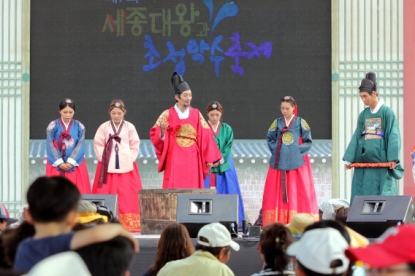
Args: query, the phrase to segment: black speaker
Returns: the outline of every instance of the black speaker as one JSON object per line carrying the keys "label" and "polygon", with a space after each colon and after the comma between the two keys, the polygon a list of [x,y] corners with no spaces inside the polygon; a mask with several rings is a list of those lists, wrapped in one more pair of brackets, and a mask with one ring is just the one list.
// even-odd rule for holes
{"label": "black speaker", "polygon": [[412,196],[356,196],[350,208],[346,223],[348,227],[349,227],[367,238],[376,238],[383,234],[387,228],[404,223],[415,223],[415,208]]}
{"label": "black speaker", "polygon": [[237,237],[238,225],[237,226],[238,218],[238,195],[218,194],[177,194],[177,206],[176,221],[184,224],[192,238],[196,238],[200,228],[209,223],[218,222],[224,225],[229,231],[233,237]]}

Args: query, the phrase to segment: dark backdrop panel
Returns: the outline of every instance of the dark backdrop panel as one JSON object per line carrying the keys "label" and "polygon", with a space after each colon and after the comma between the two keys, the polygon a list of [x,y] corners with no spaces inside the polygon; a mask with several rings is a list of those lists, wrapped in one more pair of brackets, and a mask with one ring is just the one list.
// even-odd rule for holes
{"label": "dark backdrop panel", "polygon": [[[108,107],[111,100],[117,98],[124,100],[128,111],[126,119],[135,125],[141,138],[149,138],[149,130],[163,110],[174,104],[174,95],[170,80],[173,70],[179,70],[191,87],[193,94],[192,106],[198,108],[205,114],[204,109],[209,101],[218,100],[223,104],[225,111],[223,120],[233,127],[236,139],[265,139],[267,130],[274,119],[281,116],[279,108],[280,100],[284,95],[292,95],[299,103],[299,114],[307,120],[316,139],[331,139],[331,1],[317,0],[298,1],[275,0],[237,0],[229,3],[222,0],[163,1],[133,0],[72,0],[68,1],[36,0],[31,3],[31,139],[44,139],[46,125],[58,116],[58,104],[65,97],[72,98],[76,104],[76,118],[86,126],[88,140],[93,137],[98,126],[109,118]],[[179,20],[176,11],[179,4],[184,4],[187,10],[183,20],[190,20],[190,30],[171,23],[171,33],[156,33],[162,26],[163,11],[171,16],[167,23]],[[149,49],[145,47],[146,38],[152,40],[152,44],[159,55],[148,55]],[[168,44],[172,44],[177,52],[176,62],[168,58],[169,54]],[[239,34],[239,47],[230,39]],[[157,66],[149,70],[145,66],[150,64],[150,58]],[[132,27],[135,20],[144,22],[140,27]],[[192,4],[194,8],[193,21],[190,16]],[[220,59],[217,68],[212,60]],[[222,14],[234,15],[220,19]],[[212,47],[219,39],[218,48]]]}

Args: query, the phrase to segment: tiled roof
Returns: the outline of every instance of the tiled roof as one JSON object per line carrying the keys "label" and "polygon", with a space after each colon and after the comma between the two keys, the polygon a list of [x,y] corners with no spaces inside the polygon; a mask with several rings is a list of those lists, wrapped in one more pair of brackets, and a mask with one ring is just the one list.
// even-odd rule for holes
{"label": "tiled roof", "polygon": [[[267,145],[266,140],[235,140],[232,149],[231,155],[235,160],[239,159],[239,162],[242,163],[244,159],[250,159],[253,164],[252,160],[259,159],[265,160],[264,163],[267,162],[271,155]],[[331,140],[313,140],[313,146],[309,152],[310,160],[319,159],[324,159],[331,158],[331,151],[332,147]],[[41,159],[46,159],[46,152],[45,148],[46,140],[30,140],[30,151],[29,156],[30,160]],[[137,160],[157,159],[154,148],[150,140],[141,140],[139,153]],[[93,140],[86,140],[85,153],[86,159],[92,159],[96,160],[95,154],[93,148]]]}

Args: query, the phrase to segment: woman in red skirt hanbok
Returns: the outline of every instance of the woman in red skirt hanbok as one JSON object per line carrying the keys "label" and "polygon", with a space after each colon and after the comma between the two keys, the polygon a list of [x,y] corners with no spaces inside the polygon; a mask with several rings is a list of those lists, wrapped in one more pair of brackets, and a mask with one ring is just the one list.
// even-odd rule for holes
{"label": "woman in red skirt hanbok", "polygon": [[82,194],[89,194],[91,191],[89,176],[86,165],[86,161],[84,156],[85,140],[85,128],[83,124],[77,120],[72,119],[75,113],[75,103],[70,99],[64,99],[59,105],[61,118],[53,121],[49,124],[46,131],[47,135],[46,148],[47,159],[45,176],[62,176],[67,178],[76,185]]}
{"label": "woman in red skirt hanbok", "polygon": [[140,217],[139,192],[142,188],[138,167],[136,161],[139,151],[140,140],[134,125],[124,120],[124,116],[126,112],[124,104],[121,100],[113,100],[110,105],[109,112],[111,119],[100,126],[97,131],[94,138],[94,151],[99,162],[98,163],[92,192],[96,194],[118,194],[118,218],[122,225],[129,231],[136,232],[140,232]]}
{"label": "woman in red skirt hanbok", "polygon": [[268,172],[264,189],[262,209],[262,227],[274,222],[289,223],[295,214],[300,213],[308,213],[318,221],[318,210],[316,196],[314,188],[312,169],[307,154],[312,145],[312,140],[310,128],[306,121],[296,115],[297,107],[294,97],[286,96],[281,101],[281,110],[283,117],[278,118],[273,122],[268,131],[267,140],[271,155]]}

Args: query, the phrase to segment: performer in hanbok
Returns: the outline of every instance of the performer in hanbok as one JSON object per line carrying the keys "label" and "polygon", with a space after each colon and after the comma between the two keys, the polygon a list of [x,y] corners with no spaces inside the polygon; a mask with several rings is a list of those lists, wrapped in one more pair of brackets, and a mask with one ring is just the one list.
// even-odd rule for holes
{"label": "performer in hanbok", "polygon": [[267,139],[269,148],[271,152],[270,165],[266,179],[263,196],[262,213],[262,228],[273,222],[289,223],[296,213],[308,213],[316,220],[318,220],[318,210],[312,171],[307,152],[308,153],[312,145],[312,140],[310,127],[306,121],[297,115],[297,105],[293,97],[289,96],[285,96],[281,101],[281,110],[283,117],[278,118],[273,122],[268,131]]}
{"label": "performer in hanbok", "polygon": [[245,218],[244,204],[235,167],[231,156],[230,156],[234,138],[233,131],[229,124],[221,122],[221,118],[224,111],[222,105],[216,101],[212,101],[207,106],[206,111],[208,118],[208,123],[221,154],[222,154],[222,158],[217,162],[213,164],[208,175],[205,180],[205,188],[215,187],[218,194],[238,194],[238,224],[242,226],[242,222]]}
{"label": "performer in hanbok", "polygon": [[136,161],[139,151],[140,140],[134,125],[124,120],[126,110],[123,101],[119,100],[113,100],[110,105],[109,112],[111,120],[104,123],[98,128],[94,138],[94,151],[99,162],[98,163],[92,192],[96,194],[118,194],[118,218],[122,225],[128,230],[132,232],[140,232],[140,217],[139,192],[142,188],[138,167]]}
{"label": "performer in hanbok", "polygon": [[377,86],[375,73],[369,72],[361,82],[361,86],[359,87],[360,97],[367,107],[359,115],[356,129],[343,157],[346,169],[354,168],[354,173],[352,184],[351,205],[355,195],[398,195],[397,179],[401,179],[403,175],[403,169],[400,163],[400,154],[401,140],[398,122],[393,111],[385,104],[383,100],[378,98]]}
{"label": "performer in hanbok", "polygon": [[64,176],[74,183],[82,194],[89,194],[91,191],[89,176],[86,165],[86,161],[84,156],[85,140],[85,128],[83,124],[77,120],[72,119],[75,113],[75,103],[70,99],[64,99],[59,105],[61,118],[53,121],[49,124],[46,130],[47,137],[46,142],[46,152],[47,156],[46,171],[46,176]]}
{"label": "performer in hanbok", "polygon": [[157,157],[159,161],[158,170],[160,172],[164,171],[163,188],[204,188],[204,181],[210,168],[213,164],[221,159],[221,155],[212,135],[209,127],[199,110],[190,106],[192,95],[189,85],[185,82],[181,76],[174,72],[171,80],[175,93],[176,105],[165,111],[161,114],[155,124],[150,130],[150,138],[155,148]]}

